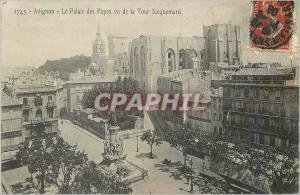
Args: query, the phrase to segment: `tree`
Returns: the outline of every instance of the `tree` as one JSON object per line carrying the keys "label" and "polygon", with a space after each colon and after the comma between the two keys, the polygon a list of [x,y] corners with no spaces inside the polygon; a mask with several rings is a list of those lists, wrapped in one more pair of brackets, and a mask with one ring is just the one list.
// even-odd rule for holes
{"label": "tree", "polygon": [[72,183],[73,185],[75,175],[79,174],[82,170],[82,168],[87,162],[88,161],[87,156],[84,152],[81,152],[77,151],[77,147],[75,146],[71,146],[60,137],[57,137],[56,144],[52,152],[57,158],[56,164],[52,167],[52,173],[49,177],[54,178],[53,183],[58,187],[59,193],[66,194],[71,193]]}
{"label": "tree", "polygon": [[292,145],[288,148],[284,148],[286,147],[280,148],[276,147],[270,148],[264,148],[264,150],[251,150],[248,160],[249,164],[249,169],[256,175],[260,174],[268,178],[271,183],[270,187],[273,194],[274,193],[294,193],[298,192],[299,188],[298,183],[299,179],[299,175],[298,170],[299,170],[298,157],[298,146]]}
{"label": "tree", "polygon": [[182,125],[184,126],[180,129],[175,129],[167,136],[167,140],[171,145],[171,146],[176,148],[182,152],[184,159],[184,166],[186,166],[186,162],[188,154],[194,147],[195,149],[195,135],[195,131],[186,127],[186,125]]}
{"label": "tree", "polygon": [[72,193],[83,194],[99,193],[104,194],[125,194],[133,192],[129,185],[126,181],[122,181],[121,178],[116,175],[110,175],[104,174],[102,170],[100,168],[95,162],[89,161],[83,168],[81,172],[77,175],[76,175],[74,184],[72,188]]}
{"label": "tree", "polygon": [[153,158],[153,145],[156,144],[154,145],[159,146],[161,143],[162,145],[162,143],[161,139],[153,134],[154,133],[150,131],[146,131],[142,134],[141,139],[141,140],[147,142],[148,145],[149,143],[150,147],[150,158]]}
{"label": "tree", "polygon": [[262,176],[268,178],[272,193],[293,193],[298,192],[298,167],[299,169],[298,160],[298,147],[294,145],[290,145],[288,148],[283,146],[282,147],[256,146],[252,145],[246,140],[239,140],[223,135],[222,137],[202,136],[199,139],[199,143],[206,146],[208,148],[212,162],[222,162],[225,171],[233,170],[243,172],[250,170],[254,177]]}
{"label": "tree", "polygon": [[16,156],[18,160],[20,160],[24,165],[28,165],[28,169],[30,174],[34,174],[37,181],[37,186],[41,194],[45,192],[45,185],[47,181],[47,177],[49,172],[51,172],[52,168],[56,163],[56,156],[52,152],[55,145],[55,139],[46,135],[45,130],[45,126],[41,123],[36,124],[32,126],[32,136],[24,141],[21,146]]}
{"label": "tree", "polygon": [[32,136],[24,141],[21,145],[19,152],[17,154],[17,159],[21,161],[24,165],[28,165],[29,174],[36,176],[35,177],[39,193],[45,193],[45,188],[46,184],[52,185],[56,185],[58,189],[58,193],[68,194],[73,193],[107,193],[120,194],[133,192],[132,190],[127,182],[122,180],[118,175],[108,175],[103,172],[96,163],[92,161],[88,161],[87,156],[84,152],[77,151],[77,146],[71,146],[60,137],[58,136],[48,136],[45,132],[45,126],[41,123],[36,125],[33,125],[32,132]]}
{"label": "tree", "polygon": [[94,108],[95,102],[96,97],[101,93],[107,92],[106,91],[101,85],[97,85],[92,88],[94,89],[89,90],[83,94],[82,103],[83,107],[86,108]]}
{"label": "tree", "polygon": [[96,71],[94,67],[92,67],[94,66],[90,67],[90,71],[92,75],[96,75]]}
{"label": "tree", "polygon": [[[138,91],[138,86],[137,82],[130,77],[129,76],[126,82],[128,83],[126,88],[127,92],[129,92],[133,93]],[[125,81],[124,84],[125,86]]]}

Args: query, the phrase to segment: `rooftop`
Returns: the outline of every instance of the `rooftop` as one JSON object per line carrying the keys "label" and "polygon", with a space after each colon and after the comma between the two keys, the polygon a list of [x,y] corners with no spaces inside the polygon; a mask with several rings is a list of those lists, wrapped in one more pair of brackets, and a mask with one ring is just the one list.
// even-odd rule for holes
{"label": "rooftop", "polygon": [[84,79],[77,80],[67,81],[66,80],[66,84],[77,84],[84,83],[82,84],[89,83],[94,83],[109,82],[115,82],[117,78],[116,76],[113,76],[109,77],[92,77]]}
{"label": "rooftop", "polygon": [[178,70],[171,72],[169,72],[159,76],[159,78],[163,78],[175,81],[183,81],[192,78],[198,74],[198,75],[202,74],[204,75],[209,72],[204,71],[200,71],[196,69],[180,69],[182,70]]}
{"label": "rooftop", "polygon": [[248,75],[282,75],[291,74],[293,73],[291,68],[243,68],[238,71],[232,74],[235,75],[239,75],[239,76],[243,75],[247,76]]}
{"label": "rooftop", "polygon": [[15,88],[15,92],[16,94],[27,93],[46,92],[51,92],[56,91],[57,88],[53,86],[42,85],[38,86],[31,86],[25,85],[23,86],[16,86]]}

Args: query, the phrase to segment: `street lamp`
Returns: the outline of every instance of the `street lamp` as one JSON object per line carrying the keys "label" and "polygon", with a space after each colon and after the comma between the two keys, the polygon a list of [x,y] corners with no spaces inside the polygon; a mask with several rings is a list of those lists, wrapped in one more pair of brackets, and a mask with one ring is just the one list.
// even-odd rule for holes
{"label": "street lamp", "polygon": [[193,187],[194,189],[193,182],[193,162],[191,158],[189,157],[187,160],[189,161],[190,167],[189,173],[190,183],[190,193],[193,193],[194,191]]}
{"label": "street lamp", "polygon": [[138,138],[139,138],[137,133],[137,152],[139,152],[138,143]]}
{"label": "street lamp", "polygon": [[190,160],[190,169],[191,167],[190,176],[191,180],[190,187],[190,193],[193,193],[193,162],[191,158]]}

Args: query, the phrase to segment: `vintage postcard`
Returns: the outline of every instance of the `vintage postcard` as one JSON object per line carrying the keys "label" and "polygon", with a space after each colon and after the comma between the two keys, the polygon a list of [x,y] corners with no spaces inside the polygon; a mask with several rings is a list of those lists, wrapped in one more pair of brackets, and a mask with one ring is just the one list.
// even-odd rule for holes
{"label": "vintage postcard", "polygon": [[201,0],[164,0],[150,1],[121,0],[117,1],[53,0],[2,0],[1,4],[0,41],[1,49],[1,194],[224,194],[299,194],[299,6],[300,1]]}

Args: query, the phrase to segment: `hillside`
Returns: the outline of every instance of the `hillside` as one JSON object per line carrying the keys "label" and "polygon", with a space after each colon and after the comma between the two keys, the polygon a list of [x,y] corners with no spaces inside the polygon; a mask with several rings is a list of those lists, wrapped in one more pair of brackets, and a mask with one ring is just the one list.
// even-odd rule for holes
{"label": "hillside", "polygon": [[63,79],[67,79],[68,73],[70,73],[77,69],[78,67],[83,68],[88,66],[91,62],[91,57],[86,56],[82,55],[78,55],[68,58],[64,58],[57,60],[47,60],[41,67],[40,65],[38,69],[42,74],[46,71],[57,71],[60,73],[60,77]]}

